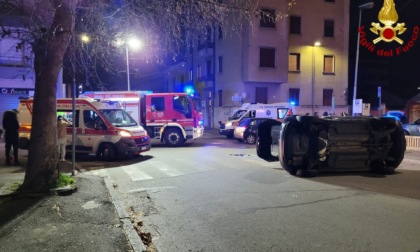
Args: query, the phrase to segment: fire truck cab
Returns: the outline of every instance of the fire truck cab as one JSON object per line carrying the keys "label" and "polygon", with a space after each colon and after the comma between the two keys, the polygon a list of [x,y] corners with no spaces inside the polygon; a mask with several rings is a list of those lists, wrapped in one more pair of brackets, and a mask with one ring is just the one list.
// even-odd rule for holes
{"label": "fire truck cab", "polygon": [[202,136],[204,132],[202,117],[201,113],[194,102],[191,96],[185,93],[154,93],[138,91],[94,91],[92,92],[86,92],[81,96],[99,99],[107,99],[121,103],[125,110],[138,122],[146,129],[151,139],[155,139],[159,142],[163,142],[168,146],[174,147],[183,145],[187,141],[196,139]]}
{"label": "fire truck cab", "polygon": [[[111,101],[101,100],[96,100],[88,98],[79,98],[75,100],[75,122],[73,122],[73,100],[69,98],[57,99],[57,116],[61,115],[72,124],[67,127],[67,144],[66,151],[72,152],[72,135],[73,123],[76,134],[75,143],[75,151],[79,154],[92,154],[104,160],[111,160],[118,156],[130,156],[151,150],[150,139],[147,133],[122,107],[119,103]],[[30,141],[32,118],[33,98],[28,99],[21,99],[18,107],[19,113],[19,121],[21,125],[19,147],[23,149],[27,149]]]}

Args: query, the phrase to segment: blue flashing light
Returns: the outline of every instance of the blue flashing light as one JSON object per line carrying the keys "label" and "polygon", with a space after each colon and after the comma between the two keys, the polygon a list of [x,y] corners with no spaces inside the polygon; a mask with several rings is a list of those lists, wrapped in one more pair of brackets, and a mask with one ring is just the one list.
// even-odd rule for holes
{"label": "blue flashing light", "polygon": [[190,95],[194,93],[195,91],[193,87],[189,86],[188,86],[184,88],[184,92]]}
{"label": "blue flashing light", "polygon": [[204,121],[203,120],[199,120],[199,125],[203,125],[204,123]]}
{"label": "blue flashing light", "polygon": [[296,106],[296,102],[292,100],[291,102],[290,100],[290,105],[294,106],[295,104]]}

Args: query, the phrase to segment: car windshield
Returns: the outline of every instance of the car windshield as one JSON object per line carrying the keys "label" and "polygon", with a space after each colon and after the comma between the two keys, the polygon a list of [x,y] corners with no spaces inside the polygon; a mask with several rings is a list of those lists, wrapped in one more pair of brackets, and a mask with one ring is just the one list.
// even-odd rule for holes
{"label": "car windshield", "polygon": [[251,120],[244,118],[246,119],[242,119],[239,123],[238,126],[245,126],[249,125],[249,121]]}
{"label": "car windshield", "polygon": [[234,113],[230,118],[229,116],[229,120],[236,120],[242,117],[242,115],[248,110],[239,110],[235,112]]}
{"label": "car windshield", "polygon": [[131,127],[139,125],[137,123],[125,110],[121,109],[113,109],[111,110],[100,110],[102,114],[106,117],[113,126],[118,127]]}

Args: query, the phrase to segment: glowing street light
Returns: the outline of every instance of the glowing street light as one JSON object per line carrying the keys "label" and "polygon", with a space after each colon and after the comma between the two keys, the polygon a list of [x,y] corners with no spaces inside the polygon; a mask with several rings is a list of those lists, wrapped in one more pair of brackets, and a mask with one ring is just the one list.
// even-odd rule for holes
{"label": "glowing street light", "polygon": [[[86,58],[83,53],[84,62],[83,62],[85,69],[85,78],[86,86],[91,86],[89,85],[88,74],[88,69],[87,58]],[[84,45],[90,42],[90,37],[86,34],[82,34],[80,37],[80,38],[82,42],[82,48],[84,48]],[[79,87],[79,93],[81,93],[83,89],[81,84]]]}
{"label": "glowing street light", "polygon": [[126,59],[127,77],[127,90],[130,91],[130,81],[129,62],[129,47],[134,50],[140,50],[143,46],[143,45],[142,41],[134,37],[131,37],[125,41],[121,40],[117,40],[117,46],[125,45],[126,55]]}

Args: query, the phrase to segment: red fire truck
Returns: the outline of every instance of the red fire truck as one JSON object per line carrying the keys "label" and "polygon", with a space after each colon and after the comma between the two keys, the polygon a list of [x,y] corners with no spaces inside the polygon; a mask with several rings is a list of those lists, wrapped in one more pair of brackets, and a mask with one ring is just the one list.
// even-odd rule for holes
{"label": "red fire truck", "polygon": [[118,101],[132,117],[146,129],[150,137],[164,143],[169,146],[174,147],[183,145],[186,141],[196,139],[202,136],[204,132],[202,114],[191,96],[186,93],[155,93],[140,91],[93,91],[84,93],[79,97],[87,97],[104,100]]}

